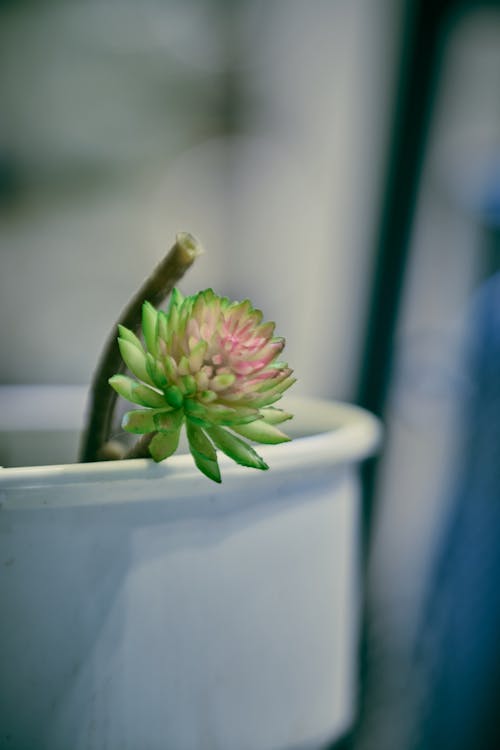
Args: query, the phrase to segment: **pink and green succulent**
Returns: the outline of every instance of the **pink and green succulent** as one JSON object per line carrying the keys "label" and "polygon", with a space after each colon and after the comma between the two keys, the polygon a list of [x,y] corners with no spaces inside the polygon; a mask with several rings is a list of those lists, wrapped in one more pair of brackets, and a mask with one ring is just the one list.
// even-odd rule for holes
{"label": "pink and green succulent", "polygon": [[123,360],[137,380],[119,373],[108,381],[119,395],[143,408],[126,412],[121,426],[130,433],[149,435],[149,453],[156,462],[167,458],[177,450],[181,429],[185,426],[190,451],[198,468],[213,481],[221,482],[216,450],[220,450],[239,464],[259,469],[268,469],[267,465],[250,443],[276,444],[290,440],[277,426],[293,415],[273,406],[293,383],[292,370],[279,357],[284,347],[284,339],[274,335],[274,322],[263,322],[261,313],[249,301],[233,302],[217,295],[210,289],[185,297],[175,288],[167,311],[157,310],[146,301],[141,312],[144,343],[131,331],[120,325],[118,342]]}

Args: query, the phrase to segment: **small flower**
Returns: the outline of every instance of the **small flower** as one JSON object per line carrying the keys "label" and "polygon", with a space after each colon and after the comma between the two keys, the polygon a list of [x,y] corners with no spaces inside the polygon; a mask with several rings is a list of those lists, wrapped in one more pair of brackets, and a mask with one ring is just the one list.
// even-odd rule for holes
{"label": "small flower", "polygon": [[285,339],[274,336],[274,323],[262,321],[262,313],[248,301],[231,302],[228,298],[217,296],[211,288],[186,298],[175,288],[167,311],[157,311],[148,301],[143,304],[142,325],[145,345],[127,328],[120,326],[118,342],[123,360],[138,381],[124,375],[115,375],[108,381],[116,392],[126,399],[145,408],[125,413],[122,424],[125,430],[138,434],[153,433],[148,449],[154,461],[161,461],[174,453],[178,446],[181,427],[185,425],[190,451],[198,468],[212,480],[221,482],[216,450],[221,450],[239,464],[260,469],[269,468],[247,441],[276,444],[290,439],[275,426],[293,416],[272,406],[294,382],[291,369],[278,358],[284,347]]}

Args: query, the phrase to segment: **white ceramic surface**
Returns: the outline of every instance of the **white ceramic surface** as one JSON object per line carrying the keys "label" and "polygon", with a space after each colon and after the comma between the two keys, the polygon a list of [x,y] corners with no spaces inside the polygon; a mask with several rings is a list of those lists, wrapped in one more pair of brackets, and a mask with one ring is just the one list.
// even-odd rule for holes
{"label": "white ceramic surface", "polygon": [[378,421],[355,407],[322,401],[290,398],[286,406],[295,412],[293,431],[307,435],[282,446],[265,446],[260,451],[272,468],[267,472],[248,471],[221,458],[223,485],[213,484],[193,468],[190,456],[176,456],[157,466],[148,461],[3,469],[0,473],[0,746],[15,750],[277,750],[318,749],[348,729],[356,713],[355,688],[359,611],[359,461],[373,453],[381,436]]}

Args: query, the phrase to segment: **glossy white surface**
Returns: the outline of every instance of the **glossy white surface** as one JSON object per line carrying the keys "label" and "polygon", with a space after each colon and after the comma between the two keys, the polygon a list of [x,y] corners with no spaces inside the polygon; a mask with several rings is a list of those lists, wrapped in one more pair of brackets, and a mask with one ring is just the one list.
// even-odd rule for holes
{"label": "glossy white surface", "polygon": [[316,749],[348,728],[355,713],[354,689],[359,609],[358,550],[359,491],[356,462],[374,451],[379,438],[379,424],[360,409],[326,402],[288,399],[289,406],[296,411],[296,430],[330,430],[262,451],[272,468],[267,472],[252,472],[222,461],[223,485],[217,486],[195,471],[188,456],[179,456],[155,467],[146,461],[0,470],[0,643],[2,668],[0,672],[1,739],[15,750],[32,746],[40,750],[261,750]]}

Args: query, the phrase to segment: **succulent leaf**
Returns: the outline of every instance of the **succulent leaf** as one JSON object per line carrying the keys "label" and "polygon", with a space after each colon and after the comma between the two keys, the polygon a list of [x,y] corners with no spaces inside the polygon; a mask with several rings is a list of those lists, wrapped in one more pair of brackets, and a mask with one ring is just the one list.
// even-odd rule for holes
{"label": "succulent leaf", "polygon": [[134,394],[134,390],[138,382],[125,375],[120,374],[116,374],[109,379],[108,382],[118,395],[133,403],[142,404]]}
{"label": "succulent leaf", "polygon": [[149,451],[153,459],[157,462],[164,460],[173,454],[177,449],[180,436],[180,426],[178,430],[169,432],[159,432],[154,436],[149,445]]}
{"label": "succulent leaf", "polygon": [[264,470],[269,468],[262,458],[258,455],[252,447],[234,435],[224,428],[213,426],[207,430],[208,434],[216,446],[237,463],[249,467]]}
{"label": "succulent leaf", "polygon": [[265,422],[261,418],[251,423],[243,425],[234,425],[231,429],[244,437],[256,442],[267,444],[277,444],[290,441],[290,437],[274,426]]}
{"label": "succulent leaf", "polygon": [[157,339],[161,339],[163,342],[167,342],[168,338],[168,318],[164,311],[158,311],[157,320],[157,329],[156,333]]}
{"label": "succulent leaf", "polygon": [[179,431],[184,419],[184,412],[180,409],[168,412],[163,411],[154,415],[154,423],[156,430],[167,432]]}
{"label": "succulent leaf", "polygon": [[160,408],[165,408],[165,400],[162,394],[148,386],[138,382],[127,376],[119,374],[109,379],[109,383],[120,396],[133,403],[155,409]]}
{"label": "succulent leaf", "polygon": [[122,340],[128,341],[136,347],[139,351],[144,353],[144,349],[142,344],[138,337],[130,330],[123,325],[119,324],[118,326],[119,336]]}
{"label": "succulent leaf", "polygon": [[155,410],[135,410],[125,413],[122,419],[122,428],[127,431],[136,434],[144,434],[155,431]]}
{"label": "succulent leaf", "polygon": [[216,452],[212,444],[204,432],[201,428],[188,421],[186,425],[187,434],[190,451],[194,459],[196,466],[208,477],[214,481],[221,482],[220,470],[218,464]]}
{"label": "succulent leaf", "polygon": [[142,328],[147,349],[152,355],[157,356],[157,340],[156,336],[157,332],[157,323],[158,313],[154,307],[147,301],[145,301],[142,308]]}
{"label": "succulent leaf", "polygon": [[183,403],[183,395],[181,390],[177,385],[173,385],[166,388],[164,392],[165,394],[165,398],[168,404],[175,409],[180,408]]}
{"label": "succulent leaf", "polygon": [[132,343],[128,340],[119,338],[118,343],[121,355],[128,369],[140,380],[153,386],[154,384],[147,371],[146,362],[146,357],[143,351],[141,351]]}
{"label": "succulent leaf", "polygon": [[162,391],[168,387],[169,381],[165,373],[165,363],[160,361],[152,356],[149,351],[146,355],[146,370],[148,375],[156,388]]}
{"label": "succulent leaf", "polygon": [[142,383],[136,383],[133,393],[136,399],[136,402],[143,406],[155,409],[165,409],[165,402],[163,394]]}
{"label": "succulent leaf", "polygon": [[280,409],[270,406],[272,407],[265,407],[260,410],[262,420],[271,425],[280,424],[285,421],[289,420],[293,418],[292,414]]}

